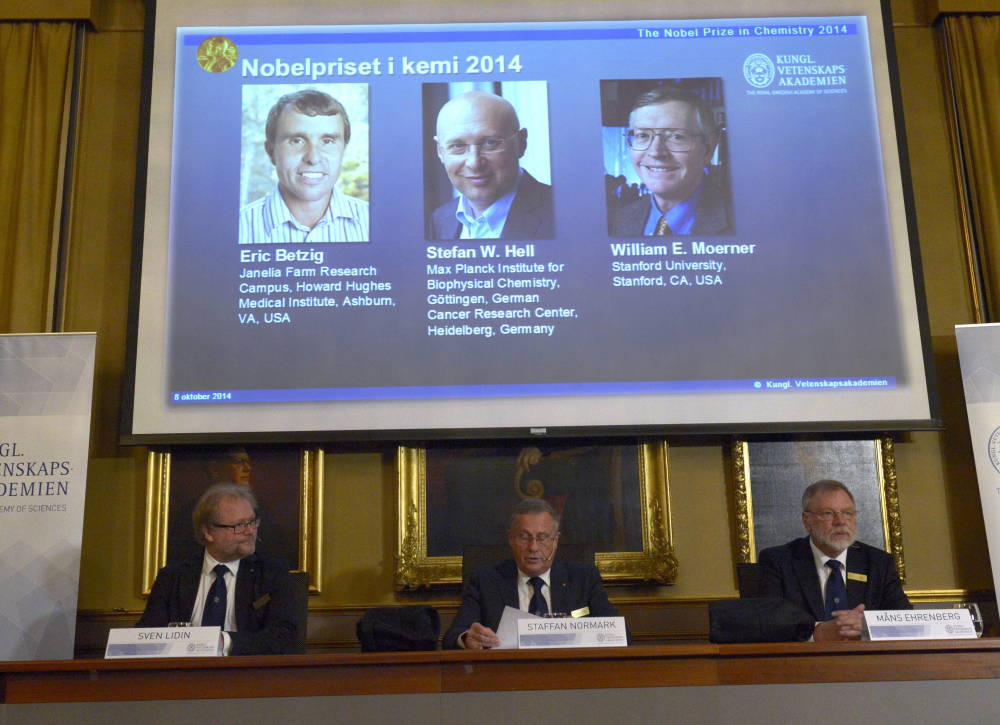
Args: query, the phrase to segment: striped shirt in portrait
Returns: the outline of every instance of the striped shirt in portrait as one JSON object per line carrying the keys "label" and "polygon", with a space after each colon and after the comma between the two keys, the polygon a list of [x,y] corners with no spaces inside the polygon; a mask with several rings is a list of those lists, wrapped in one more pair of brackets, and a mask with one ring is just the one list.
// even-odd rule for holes
{"label": "striped shirt in portrait", "polygon": [[239,244],[276,243],[280,244],[295,243],[369,242],[369,206],[367,202],[346,195],[338,189],[333,189],[330,203],[323,217],[314,228],[310,229],[296,221],[282,198],[276,186],[270,194],[249,204],[241,210],[239,226]]}

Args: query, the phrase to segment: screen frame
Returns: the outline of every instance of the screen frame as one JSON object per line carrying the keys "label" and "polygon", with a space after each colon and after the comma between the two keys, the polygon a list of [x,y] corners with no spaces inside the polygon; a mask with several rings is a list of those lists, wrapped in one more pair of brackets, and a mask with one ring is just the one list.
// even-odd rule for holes
{"label": "screen frame", "polygon": [[[883,420],[709,423],[648,425],[468,428],[277,431],[135,434],[133,430],[140,301],[151,115],[157,0],[146,0],[135,186],[125,368],[122,380],[118,443],[123,446],[205,443],[361,442],[435,440],[525,439],[600,437],[609,439],[696,435],[858,434],[897,431],[938,431],[944,429],[934,363],[914,200],[890,1],[880,0],[892,113],[894,122],[918,326],[930,417],[916,420]],[[389,18],[392,8],[381,8],[382,18],[366,24],[401,24],[409,21]]]}

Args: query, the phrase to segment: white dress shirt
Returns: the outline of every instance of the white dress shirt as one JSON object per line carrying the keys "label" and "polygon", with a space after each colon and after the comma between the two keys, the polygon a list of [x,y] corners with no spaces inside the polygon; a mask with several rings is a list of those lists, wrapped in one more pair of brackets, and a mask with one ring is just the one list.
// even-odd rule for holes
{"label": "white dress shirt", "polygon": [[311,229],[298,222],[291,213],[276,186],[268,195],[249,204],[241,210],[239,225],[239,244],[291,243],[369,242],[369,205],[365,201],[346,195],[338,189],[333,188],[330,202],[320,222]]}
{"label": "white dress shirt", "polygon": [[[833,558],[841,564],[841,574],[846,586],[847,576],[847,548],[836,557],[830,557],[824,554],[815,544],[810,536],[809,544],[810,543],[819,579],[822,600],[825,602],[826,590],[827,583],[832,572],[830,567],[826,566],[826,562]],[[807,641],[814,642],[814,635]]]}
{"label": "white dress shirt", "polygon": [[822,600],[825,602],[826,592],[826,585],[832,572],[830,568],[826,564],[831,558],[835,558],[841,565],[841,574],[846,586],[847,576],[847,549],[841,552],[837,557],[830,557],[824,554],[815,544],[810,537],[810,543],[819,579]]}
{"label": "white dress shirt", "polygon": [[[518,570],[518,585],[519,607],[521,611],[528,612],[531,600],[534,595],[534,588],[530,581],[530,577]],[[549,613],[552,613],[552,604],[550,580],[551,569],[538,576],[543,582],[542,593],[548,607]]]}
{"label": "white dress shirt", "polygon": [[[228,632],[237,630],[235,618],[235,583],[240,564],[240,560],[224,563],[229,571],[224,574],[227,594],[226,612],[222,635],[223,639],[223,655],[228,656],[231,649],[231,639]],[[210,589],[216,578],[214,568],[220,563],[205,550],[203,568],[191,618],[191,626],[201,626],[205,603]]]}

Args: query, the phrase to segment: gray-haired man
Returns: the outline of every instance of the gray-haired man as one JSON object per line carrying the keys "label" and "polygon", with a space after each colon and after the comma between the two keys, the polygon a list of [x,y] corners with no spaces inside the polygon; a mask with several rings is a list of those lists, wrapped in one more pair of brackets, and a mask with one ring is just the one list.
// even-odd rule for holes
{"label": "gray-haired man", "polygon": [[687,235],[725,235],[733,233],[728,195],[718,181],[705,173],[715,152],[719,139],[710,109],[704,101],[686,90],[662,86],[639,96],[633,104],[626,139],[633,165],[640,179],[650,193],[638,201],[617,210],[614,216],[612,236],[621,237]]}
{"label": "gray-haired man", "polygon": [[203,554],[180,563],[166,566],[158,573],[138,627],[164,627],[175,622],[186,622],[196,626],[218,626],[222,627],[223,655],[285,654],[294,652],[297,640],[297,625],[294,594],[287,563],[262,557],[255,553],[256,536],[259,519],[255,510],[256,502],[248,487],[236,484],[216,484],[205,491],[194,510],[193,521],[199,542],[204,548]]}
{"label": "gray-haired man", "polygon": [[552,613],[570,614],[585,609],[583,616],[619,616],[609,601],[597,568],[592,564],[554,560],[559,538],[559,518],[555,510],[545,500],[529,498],[519,504],[512,517],[508,538],[514,558],[475,571],[464,588],[462,605],[443,639],[443,648],[484,649],[500,645],[496,630],[506,606],[541,615]]}
{"label": "gray-haired man", "polygon": [[866,609],[912,609],[911,605],[902,588],[893,557],[884,551],[857,541],[857,512],[853,495],[842,482],[826,479],[815,482],[805,489],[802,499],[802,522],[809,535],[784,545],[763,550],[758,557],[759,566],[758,591],[760,597],[784,598],[811,615],[816,622],[812,639],[819,641],[859,639],[862,629],[862,612]]}

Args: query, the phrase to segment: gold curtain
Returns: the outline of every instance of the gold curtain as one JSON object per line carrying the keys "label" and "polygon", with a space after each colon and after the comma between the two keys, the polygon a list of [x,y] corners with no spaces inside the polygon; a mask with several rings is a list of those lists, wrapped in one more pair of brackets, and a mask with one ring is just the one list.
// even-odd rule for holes
{"label": "gold curtain", "polygon": [[1000,15],[954,15],[945,17],[944,25],[948,46],[948,62],[954,93],[959,136],[963,157],[968,194],[968,204],[971,209],[970,230],[985,287],[983,291],[991,319],[983,317],[982,322],[1000,322]]}
{"label": "gold curtain", "polygon": [[65,136],[68,89],[73,77],[75,24],[71,22],[2,22],[0,26],[0,332],[46,332],[53,276],[61,201],[60,195]]}

